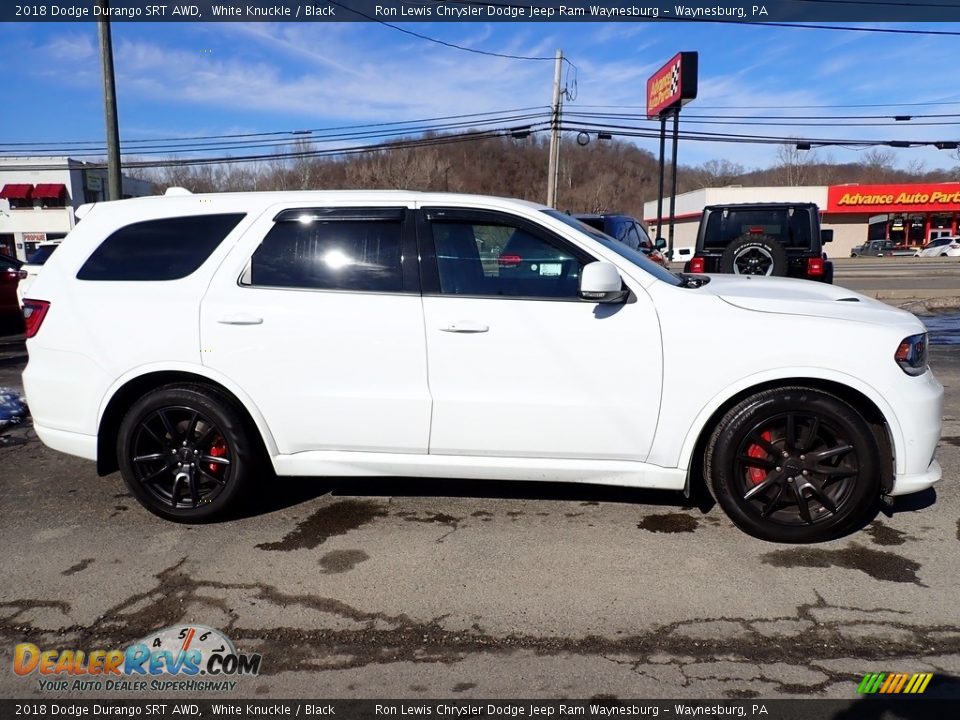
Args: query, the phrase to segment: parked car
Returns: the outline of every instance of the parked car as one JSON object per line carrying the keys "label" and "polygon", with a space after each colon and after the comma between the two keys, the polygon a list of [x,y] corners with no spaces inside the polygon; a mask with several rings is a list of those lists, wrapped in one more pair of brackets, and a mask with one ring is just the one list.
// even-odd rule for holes
{"label": "parked car", "polygon": [[937,238],[929,242],[916,252],[916,257],[960,257],[960,237],[954,236]]}
{"label": "parked car", "polygon": [[648,230],[642,222],[631,216],[619,214],[574,214],[575,218],[623,243],[635,250],[640,250],[651,260],[662,266],[666,266],[667,260],[662,251],[665,246],[664,241],[654,242],[650,237]]}
{"label": "parked car", "polygon": [[887,240],[870,240],[863,244],[852,248],[850,257],[869,256],[885,257],[900,256],[916,256],[918,248],[914,247],[896,245],[893,241]]}
{"label": "parked car", "polygon": [[[687,491],[704,483],[736,525],[757,537],[789,542],[819,541],[858,528],[882,495],[902,495],[930,488],[942,475],[934,454],[940,436],[943,390],[927,366],[927,333],[918,318],[843,288],[782,278],[674,275],[623,244],[561,212],[527,201],[466,195],[388,191],[241,193],[196,196],[182,193],[96,204],[37,276],[24,303],[29,359],[22,379],[39,438],[51,448],[93,460],[100,475],[119,469],[132,494],[151,512],[173,521],[196,522],[224,516],[243,499],[275,493],[276,476],[333,475],[572,481]],[[610,360],[643,368],[642,378],[611,370]],[[759,326],[776,342],[750,341]]]}
{"label": "parked car", "polygon": [[21,278],[21,271],[22,263],[17,259],[4,254],[0,254],[0,335],[23,333],[23,318],[17,298],[16,290]]}
{"label": "parked car", "polygon": [[701,217],[694,256],[685,267],[685,273],[729,273],[742,275],[781,276],[815,280],[827,283],[833,283],[833,265],[823,250],[823,245],[833,240],[833,230],[820,228],[818,205],[811,203],[751,203],[706,206]]}
{"label": "parked car", "polygon": [[693,257],[695,253],[695,246],[675,246],[669,259],[673,262],[681,262],[685,263],[690,261]]}
{"label": "parked car", "polygon": [[21,266],[20,280],[16,290],[16,294],[19,306],[22,306],[22,301],[34,279],[40,271],[47,260],[60,244],[61,240],[41,242],[27,260],[27,262]]}

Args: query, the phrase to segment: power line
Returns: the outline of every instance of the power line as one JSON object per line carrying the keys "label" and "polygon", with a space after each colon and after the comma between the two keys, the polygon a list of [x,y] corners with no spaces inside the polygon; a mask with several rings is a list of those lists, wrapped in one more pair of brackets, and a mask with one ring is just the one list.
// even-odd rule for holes
{"label": "power line", "polygon": [[[877,146],[901,147],[924,146],[941,146],[948,147],[958,142],[954,140],[878,140],[827,138],[808,138],[804,137],[759,135],[744,133],[728,133],[682,130],[679,138],[698,141],[731,142],[765,144],[789,144],[806,143],[816,146],[860,146],[864,147]],[[657,130],[625,125],[612,125],[600,123],[580,122],[575,126],[562,128],[569,132],[602,132],[632,137],[658,138],[660,132]]]}
{"label": "power line", "polygon": [[[545,120],[549,115],[544,112],[534,114],[503,116],[479,122],[471,121],[424,126],[408,126],[386,130],[373,130],[348,133],[310,135],[293,138],[273,139],[265,141],[259,139],[239,141],[209,142],[201,144],[179,143],[172,144],[140,145],[132,148],[124,144],[127,154],[134,153],[148,155],[177,152],[182,153],[189,153],[213,150],[246,150],[271,147],[280,147],[321,142],[326,143],[338,141],[379,138],[387,138],[408,135],[447,132],[496,123],[530,121]],[[102,156],[103,148],[102,143],[96,146],[81,148],[72,148],[67,153],[74,158]],[[47,148],[40,150],[30,150],[31,154],[40,157],[52,157],[62,155],[64,150],[58,148]],[[25,153],[21,148],[5,149],[0,148],[0,156]]]}
{"label": "power line", "polygon": [[554,56],[530,56],[489,51],[464,46],[425,35],[382,20],[354,8],[350,8],[334,0],[329,0],[330,3],[392,29],[414,37],[450,48],[481,55],[508,59],[542,61],[548,60],[553,62]]}
{"label": "power line", "polygon": [[[337,130],[359,130],[372,128],[422,124],[432,122],[494,116],[498,119],[509,114],[538,110],[549,113],[549,106],[532,106],[484,112],[432,117],[410,120],[336,126],[325,128],[314,128],[299,130],[287,130],[262,132],[173,137],[169,138],[153,138],[124,140],[123,144],[127,146],[138,144],[168,142],[184,142],[198,140],[214,140],[244,138],[261,138],[271,136],[309,135]],[[51,142],[39,141],[25,142],[1,142],[0,147],[55,145]],[[58,141],[55,146],[92,145],[102,145],[102,140],[86,140],[82,141]]]}
{"label": "power line", "polygon": [[[402,140],[393,142],[310,150],[286,153],[271,153],[254,155],[195,158],[172,158],[142,161],[125,159],[123,163],[124,169],[238,164],[268,161],[343,156],[436,146],[515,136],[527,136],[544,131],[547,127],[526,126],[509,128],[499,128],[476,132],[446,135],[429,138]],[[60,169],[60,165],[31,165],[5,165],[4,170],[37,170]],[[85,168],[102,168],[107,166],[102,162],[85,162]]]}
{"label": "power line", "polygon": [[[731,120],[798,120],[817,121],[830,120],[893,120],[897,117],[909,118],[909,120],[897,121],[901,124],[917,119],[927,119],[960,118],[960,113],[938,113],[918,114],[906,116],[888,115],[735,115],[713,114],[691,114],[682,116],[684,118]],[[648,119],[645,113],[581,113],[602,117]]]}
{"label": "power line", "polygon": [[[864,108],[929,106],[952,105],[960,105],[960,101],[928,101],[922,102],[855,104],[840,104],[780,105],[772,105],[768,106],[760,105],[749,106],[745,105],[714,106],[697,104],[696,109],[737,110],[800,109],[841,109]],[[646,105],[624,105],[577,105],[581,108],[611,109],[613,108],[646,110]]]}

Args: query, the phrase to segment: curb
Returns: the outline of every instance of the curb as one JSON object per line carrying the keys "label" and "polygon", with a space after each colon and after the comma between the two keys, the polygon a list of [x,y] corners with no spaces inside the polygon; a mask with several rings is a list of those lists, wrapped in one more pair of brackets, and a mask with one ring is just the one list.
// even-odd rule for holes
{"label": "curb", "polygon": [[916,314],[950,311],[960,310],[960,297],[954,296],[944,297],[918,298],[905,301],[892,302],[892,298],[890,302],[900,308]]}

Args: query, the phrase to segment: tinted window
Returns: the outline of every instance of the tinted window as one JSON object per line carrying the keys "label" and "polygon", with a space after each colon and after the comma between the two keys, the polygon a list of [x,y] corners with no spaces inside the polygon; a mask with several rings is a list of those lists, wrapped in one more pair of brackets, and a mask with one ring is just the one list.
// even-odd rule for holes
{"label": "tinted window", "polygon": [[614,238],[632,249],[637,250],[640,248],[640,238],[636,231],[634,223],[629,218],[616,218],[611,220],[609,234]]}
{"label": "tinted window", "polygon": [[28,259],[27,263],[34,265],[43,265],[56,249],[59,245],[46,245],[38,248]]}
{"label": "tinted window", "polygon": [[401,255],[402,220],[398,219],[330,219],[305,215],[303,220],[278,221],[252,256],[247,283],[256,286],[392,292],[402,290]]}
{"label": "tinted window", "polygon": [[436,252],[441,290],[444,294],[578,299],[579,281],[582,266],[590,259],[553,239],[534,234],[522,228],[499,224],[474,223],[465,221],[433,221],[431,227]]}
{"label": "tinted window", "polygon": [[76,276],[82,280],[162,281],[183,278],[195,271],[243,218],[245,214],[217,214],[168,218],[135,223],[122,228],[110,235],[93,253]]}
{"label": "tinted window", "polygon": [[755,236],[765,236],[773,238],[788,247],[795,247],[807,249],[811,247],[810,223],[809,212],[806,208],[772,208],[768,210],[740,210],[734,209],[710,212],[704,236],[704,248],[723,248],[739,238]]}
{"label": "tinted window", "polygon": [[645,257],[640,251],[630,249],[622,243],[615,241],[607,235],[597,231],[585,224],[569,216],[552,209],[546,209],[541,212],[564,223],[575,230],[588,236],[608,249],[663,281],[678,286],[682,284],[679,277]]}

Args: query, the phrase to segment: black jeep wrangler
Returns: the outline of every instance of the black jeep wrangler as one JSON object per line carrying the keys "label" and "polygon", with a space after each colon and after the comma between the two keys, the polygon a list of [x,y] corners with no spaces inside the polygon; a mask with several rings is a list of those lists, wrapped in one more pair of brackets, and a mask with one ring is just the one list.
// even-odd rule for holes
{"label": "black jeep wrangler", "polygon": [[833,264],[823,251],[823,244],[833,240],[833,231],[820,229],[818,206],[812,203],[752,203],[706,206],[701,218],[694,255],[684,268],[685,273],[729,273],[746,275],[786,276],[833,283]]}

